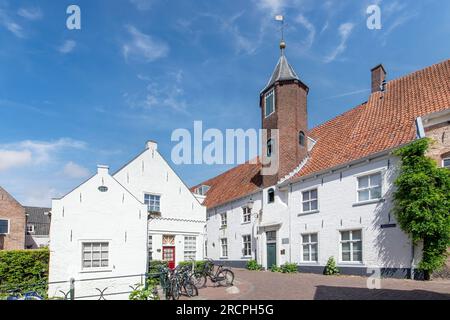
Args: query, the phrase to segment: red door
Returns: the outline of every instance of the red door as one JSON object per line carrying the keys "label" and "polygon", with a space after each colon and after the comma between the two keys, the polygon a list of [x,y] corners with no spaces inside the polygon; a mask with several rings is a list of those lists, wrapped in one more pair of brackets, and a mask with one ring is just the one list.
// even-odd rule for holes
{"label": "red door", "polygon": [[167,261],[168,262],[168,266],[170,269],[174,269],[175,267],[175,247],[163,247],[163,261]]}

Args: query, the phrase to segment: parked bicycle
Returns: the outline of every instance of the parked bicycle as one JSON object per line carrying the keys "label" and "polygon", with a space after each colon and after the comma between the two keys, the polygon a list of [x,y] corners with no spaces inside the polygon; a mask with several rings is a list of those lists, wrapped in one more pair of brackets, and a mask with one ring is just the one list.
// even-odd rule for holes
{"label": "parked bicycle", "polygon": [[44,298],[37,293],[38,292],[30,291],[23,294],[19,291],[21,290],[11,290],[7,292],[9,295],[6,300],[10,301],[21,300],[44,300]]}
{"label": "parked bicycle", "polygon": [[215,264],[213,260],[206,258],[204,266],[201,270],[196,270],[191,277],[194,284],[197,288],[205,287],[207,282],[208,277],[212,282],[221,286],[233,286],[235,276],[233,272],[228,268],[218,264],[216,269]]}
{"label": "parked bicycle", "polygon": [[163,266],[159,268],[160,274],[160,284],[163,290],[164,294],[166,300],[178,300],[181,294],[185,294],[189,297],[192,297],[198,295],[198,290],[191,278],[192,274],[190,266],[177,266],[175,269],[171,270],[168,268]]}

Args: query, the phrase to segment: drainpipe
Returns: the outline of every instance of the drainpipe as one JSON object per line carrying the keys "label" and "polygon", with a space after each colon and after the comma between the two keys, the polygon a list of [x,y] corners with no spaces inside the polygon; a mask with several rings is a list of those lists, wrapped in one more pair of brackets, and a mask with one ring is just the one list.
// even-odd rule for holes
{"label": "drainpipe", "polygon": [[292,189],[292,184],[289,185],[288,201],[288,205],[289,223],[289,263],[292,263],[292,258],[291,254],[292,250],[292,243],[291,245],[292,240],[292,236],[291,219],[292,219],[291,214],[291,207],[290,205],[291,201]]}
{"label": "drainpipe", "polygon": [[411,255],[412,253],[411,262],[411,267],[410,265],[411,271],[410,276],[411,280],[414,280],[414,269],[415,247],[414,243],[412,241],[411,250]]}

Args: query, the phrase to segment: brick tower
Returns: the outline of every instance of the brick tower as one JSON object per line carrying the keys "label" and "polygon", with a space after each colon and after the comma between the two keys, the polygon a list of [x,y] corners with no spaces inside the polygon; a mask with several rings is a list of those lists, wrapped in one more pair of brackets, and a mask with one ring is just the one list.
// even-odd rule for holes
{"label": "brick tower", "polygon": [[[261,92],[260,97],[262,128],[267,130],[267,134],[266,141],[263,141],[263,153],[262,155],[263,163],[270,163],[274,165],[274,160],[278,158],[278,171],[273,165],[274,170],[270,170],[270,175],[263,175],[262,181],[264,187],[274,186],[281,179],[297,168],[307,155],[308,149],[307,128],[307,97],[309,89],[300,79],[292,67],[288,62],[285,53],[286,43],[282,40],[280,44],[281,55],[277,65],[268,83]],[[278,129],[278,138],[277,138],[273,129]]]}

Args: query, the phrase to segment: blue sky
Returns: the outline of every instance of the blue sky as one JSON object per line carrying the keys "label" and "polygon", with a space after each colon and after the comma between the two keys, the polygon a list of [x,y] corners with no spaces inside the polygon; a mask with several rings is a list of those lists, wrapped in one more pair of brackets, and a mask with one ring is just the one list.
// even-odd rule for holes
{"label": "blue sky", "polygon": [[[0,184],[25,205],[50,205],[50,198],[62,195],[96,172],[96,164],[109,164],[113,171],[143,150],[146,139],[158,140],[161,153],[169,160],[172,148],[171,133],[176,128],[192,128],[194,120],[202,120],[205,128],[260,128],[259,92],[265,85],[279,57],[279,26],[273,17],[281,12],[286,18],[287,57],[303,81],[310,87],[309,104],[309,126],[313,127],[367,100],[370,86],[370,69],[381,62],[385,65],[390,80],[449,58],[450,48],[450,1],[432,0],[415,1],[399,0],[342,0],[326,1],[304,0],[215,1],[151,0],[57,0],[0,0]],[[227,170],[230,166],[183,165],[173,167],[189,186]],[[369,30],[366,26],[366,8],[372,4],[379,4],[382,10],[382,30]],[[72,3],[81,7],[82,30],[66,29],[66,9]]]}

